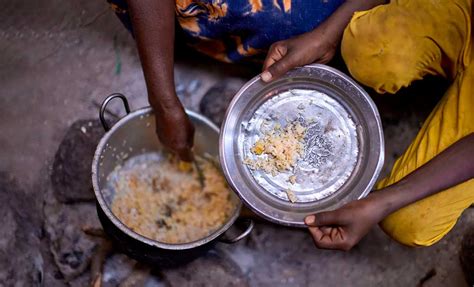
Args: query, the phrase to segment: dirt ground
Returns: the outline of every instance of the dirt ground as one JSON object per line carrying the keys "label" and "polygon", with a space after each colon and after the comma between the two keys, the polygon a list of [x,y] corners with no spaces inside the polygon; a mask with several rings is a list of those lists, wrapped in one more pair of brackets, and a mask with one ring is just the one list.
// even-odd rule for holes
{"label": "dirt ground", "polygon": [[[62,181],[55,172],[67,170],[69,163],[56,154],[60,145],[69,154],[74,154],[74,164],[84,172],[91,154],[91,143],[102,134],[97,129],[98,105],[110,93],[121,92],[128,96],[133,110],[147,105],[145,85],[133,39],[108,8],[106,1],[53,0],[27,1],[0,1],[0,215],[3,219],[0,228],[0,286],[12,286],[14,282],[28,286],[86,286],[90,280],[90,265],[101,251],[107,254],[102,280],[107,286],[165,286],[467,286],[461,272],[458,255],[462,236],[474,223],[474,209],[468,209],[448,236],[430,248],[411,249],[397,244],[376,228],[350,252],[323,251],[315,249],[306,231],[291,229],[260,222],[249,238],[234,245],[219,245],[207,255],[186,266],[171,270],[159,270],[150,266],[143,266],[108,247],[107,239],[86,234],[82,229],[100,230],[89,182],[78,181],[75,189],[67,193],[58,189]],[[226,105],[236,90],[251,77],[259,72],[258,68],[226,65],[186,52],[179,57],[175,73],[178,94],[188,108],[204,113],[217,123],[221,121]],[[435,78],[395,95],[374,96],[382,115],[386,140],[386,162],[383,173],[388,172],[396,157],[403,152],[438,99],[445,83]],[[113,105],[112,112],[122,114],[120,105]]]}

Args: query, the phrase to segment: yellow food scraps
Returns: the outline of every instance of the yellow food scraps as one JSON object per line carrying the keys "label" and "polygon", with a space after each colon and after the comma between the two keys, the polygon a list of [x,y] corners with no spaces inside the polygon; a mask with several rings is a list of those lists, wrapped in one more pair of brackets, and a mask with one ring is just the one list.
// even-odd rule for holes
{"label": "yellow food scraps", "polygon": [[293,191],[292,191],[289,189],[287,189],[286,192],[287,196],[289,200],[289,201],[293,203],[297,201],[297,198]]}
{"label": "yellow food scraps", "polygon": [[261,155],[265,150],[265,146],[262,140],[260,140],[256,142],[251,151],[255,154],[257,155]]}
{"label": "yellow food scraps", "polygon": [[290,176],[288,180],[291,184],[295,184],[296,182],[296,175],[291,175],[293,176]]}
{"label": "yellow food scraps", "polygon": [[178,167],[179,171],[184,172],[190,172],[192,170],[193,166],[191,162],[180,161],[178,165]]}
{"label": "yellow food scraps", "polygon": [[304,149],[304,144],[303,140],[307,129],[298,122],[288,123],[283,129],[278,123],[270,130],[264,133],[262,137],[255,143],[251,149],[252,153],[258,156],[257,160],[247,159],[243,162],[250,168],[256,170],[261,170],[274,176],[278,173],[292,170],[299,158],[303,155]]}

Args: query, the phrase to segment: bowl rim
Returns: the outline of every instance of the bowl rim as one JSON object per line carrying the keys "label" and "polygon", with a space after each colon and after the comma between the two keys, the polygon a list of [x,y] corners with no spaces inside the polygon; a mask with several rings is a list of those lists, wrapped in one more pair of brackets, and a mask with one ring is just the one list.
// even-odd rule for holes
{"label": "bowl rim", "polygon": [[[228,106],[221,128],[219,140],[219,156],[224,174],[231,187],[244,203],[253,211],[267,220],[274,223],[286,226],[297,227],[307,227],[303,222],[280,219],[270,215],[260,209],[248,198],[242,195],[240,189],[251,189],[251,186],[239,186],[229,169],[229,164],[226,153],[226,145],[225,138],[235,138],[235,135],[230,135],[226,132],[231,128],[228,120],[234,111],[235,107],[242,96],[250,87],[261,80],[261,73],[244,84],[234,97]],[[377,180],[383,167],[385,156],[385,147],[382,123],[379,113],[374,101],[362,87],[349,76],[338,70],[329,66],[321,64],[311,64],[293,69],[294,70],[305,68],[321,69],[334,74],[345,80],[355,88],[364,98],[367,102],[369,107],[373,114],[376,122],[378,140],[380,144],[378,148],[379,155],[376,162],[373,175],[364,189],[356,199],[360,199],[366,197],[370,192]]]}

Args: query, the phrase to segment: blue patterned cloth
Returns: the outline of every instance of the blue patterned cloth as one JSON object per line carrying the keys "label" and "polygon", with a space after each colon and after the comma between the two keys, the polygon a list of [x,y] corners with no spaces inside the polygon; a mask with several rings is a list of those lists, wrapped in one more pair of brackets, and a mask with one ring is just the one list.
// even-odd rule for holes
{"label": "blue patterned cloth", "polygon": [[[316,27],[330,15],[342,4],[344,0],[176,0],[176,14],[178,22],[183,30],[188,43],[202,53],[223,61],[232,62],[240,61],[247,58],[255,58],[264,55],[269,46],[275,42],[310,31]],[[123,0],[110,0],[113,8],[127,27],[131,29],[130,21],[126,12],[127,8]]]}

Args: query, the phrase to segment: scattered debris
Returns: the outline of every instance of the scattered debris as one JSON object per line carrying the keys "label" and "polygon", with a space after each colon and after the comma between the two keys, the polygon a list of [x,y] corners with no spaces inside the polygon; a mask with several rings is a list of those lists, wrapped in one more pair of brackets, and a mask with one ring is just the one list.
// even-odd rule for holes
{"label": "scattered debris", "polygon": [[297,179],[296,175],[291,175],[288,180],[291,184],[295,184]]}
{"label": "scattered debris", "polygon": [[421,278],[417,286],[419,287],[423,287],[425,283],[436,275],[437,273],[435,268],[432,268],[427,272],[423,278]]}
{"label": "scattered debris", "polygon": [[120,51],[118,39],[117,35],[114,35],[113,46],[114,46],[115,60],[115,75],[119,75],[121,74],[121,70],[122,64]]}
{"label": "scattered debris", "polygon": [[287,188],[286,193],[290,202],[295,203],[297,200],[297,198],[293,191],[289,189],[288,190]]}

